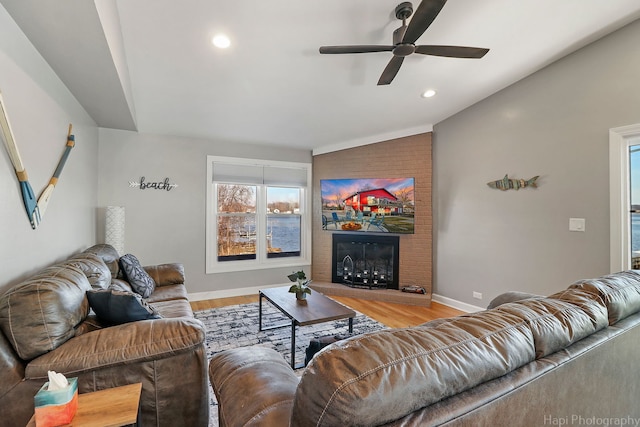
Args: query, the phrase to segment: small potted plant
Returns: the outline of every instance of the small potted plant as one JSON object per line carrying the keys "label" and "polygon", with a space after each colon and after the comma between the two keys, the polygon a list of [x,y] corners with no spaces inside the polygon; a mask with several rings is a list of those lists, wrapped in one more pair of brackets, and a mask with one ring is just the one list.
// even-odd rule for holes
{"label": "small potted plant", "polygon": [[306,300],[307,294],[311,294],[311,290],[308,286],[311,282],[311,280],[307,279],[305,274],[303,270],[301,270],[291,274],[287,276],[291,282],[296,282],[289,288],[289,292],[295,293],[298,300]]}

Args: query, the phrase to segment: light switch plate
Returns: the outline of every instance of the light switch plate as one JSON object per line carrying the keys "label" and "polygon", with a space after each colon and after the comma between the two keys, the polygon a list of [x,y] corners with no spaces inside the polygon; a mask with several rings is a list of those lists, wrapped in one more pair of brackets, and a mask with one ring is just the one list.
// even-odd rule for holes
{"label": "light switch plate", "polygon": [[570,218],[569,221],[569,230],[572,231],[584,232],[585,230],[585,219],[583,218]]}

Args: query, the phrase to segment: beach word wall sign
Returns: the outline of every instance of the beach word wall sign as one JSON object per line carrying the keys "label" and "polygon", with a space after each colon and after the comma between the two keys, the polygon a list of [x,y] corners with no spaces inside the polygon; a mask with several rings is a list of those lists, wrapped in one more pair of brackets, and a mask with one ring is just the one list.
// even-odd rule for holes
{"label": "beach word wall sign", "polygon": [[536,176],[528,180],[520,179],[509,179],[507,173],[502,179],[488,182],[487,185],[492,188],[497,189],[504,191],[511,189],[519,190],[521,188],[530,187],[537,188],[536,180],[540,177]]}
{"label": "beach word wall sign", "polygon": [[133,181],[129,181],[129,187],[134,188],[138,188],[141,190],[149,189],[170,191],[174,188],[178,187],[178,184],[170,183],[169,178],[165,178],[164,181],[157,181],[155,182],[147,181],[143,175],[139,182]]}

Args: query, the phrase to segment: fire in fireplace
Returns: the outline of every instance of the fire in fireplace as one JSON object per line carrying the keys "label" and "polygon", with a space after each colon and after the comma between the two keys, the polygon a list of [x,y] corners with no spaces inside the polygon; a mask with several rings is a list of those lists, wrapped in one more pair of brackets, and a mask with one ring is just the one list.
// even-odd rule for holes
{"label": "fire in fireplace", "polygon": [[332,282],[346,285],[352,287],[375,289],[399,289],[399,236],[388,236],[364,234],[353,234],[333,233],[332,238]]}

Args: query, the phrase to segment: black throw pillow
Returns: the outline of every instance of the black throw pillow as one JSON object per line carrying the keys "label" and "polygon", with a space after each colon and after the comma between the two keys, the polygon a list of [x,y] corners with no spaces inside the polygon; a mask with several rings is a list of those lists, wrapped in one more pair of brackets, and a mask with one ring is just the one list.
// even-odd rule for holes
{"label": "black throw pillow", "polygon": [[155,319],[161,318],[154,308],[145,302],[139,294],[129,292],[113,290],[91,290],[86,292],[89,304],[99,319],[110,324],[121,324],[140,320]]}
{"label": "black throw pillow", "polygon": [[137,258],[131,254],[126,254],[120,258],[119,262],[126,279],[130,284],[133,290],[144,298],[148,298],[155,289],[156,283],[143,268]]}

